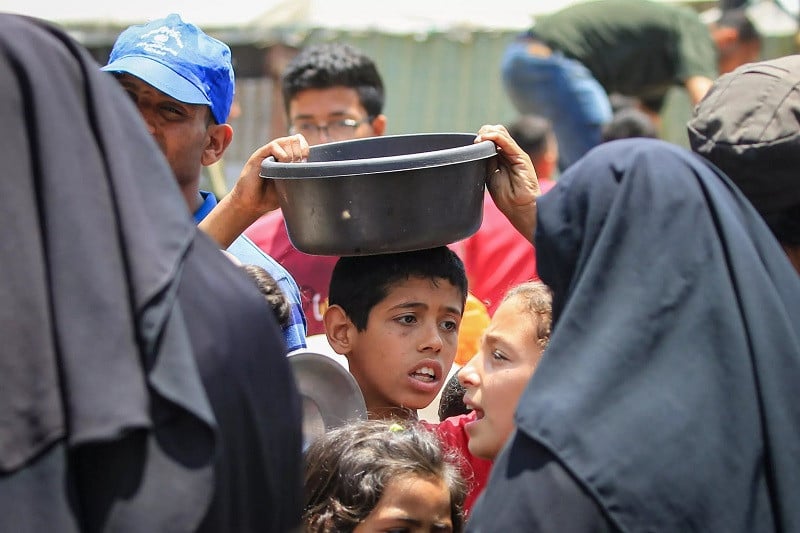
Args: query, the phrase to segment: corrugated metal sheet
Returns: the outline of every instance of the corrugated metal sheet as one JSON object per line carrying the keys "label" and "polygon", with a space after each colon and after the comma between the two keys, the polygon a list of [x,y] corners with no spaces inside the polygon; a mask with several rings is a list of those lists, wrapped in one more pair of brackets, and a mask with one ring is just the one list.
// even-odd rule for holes
{"label": "corrugated metal sheet", "polygon": [[386,114],[388,118],[388,133],[400,133],[446,131],[476,131],[480,125],[489,122],[495,123],[505,121],[513,116],[513,111],[503,91],[499,76],[499,65],[504,48],[513,37],[514,33],[474,33],[465,35],[463,39],[445,34],[432,34],[418,40],[408,36],[367,35],[348,39],[350,43],[366,51],[375,60],[384,79],[387,91]]}
{"label": "corrugated metal sheet", "polygon": [[[500,78],[500,62],[505,48],[516,35],[516,31],[446,32],[406,35],[371,32],[337,32],[328,29],[309,32],[300,45],[335,40],[349,43],[363,50],[374,59],[384,79],[387,96],[385,112],[388,118],[387,134],[426,132],[475,132],[484,123],[509,123],[517,115],[503,90]],[[226,154],[228,183],[232,184],[250,153],[267,140],[286,133],[270,130],[273,89],[270,79],[240,79],[236,85],[244,111],[243,116],[232,122],[235,130],[234,142]],[[691,107],[683,89],[674,89],[669,96],[662,114],[662,138],[687,147],[685,125],[691,113]],[[766,37],[762,54],[765,59],[796,52],[797,46],[793,35],[772,35]]]}

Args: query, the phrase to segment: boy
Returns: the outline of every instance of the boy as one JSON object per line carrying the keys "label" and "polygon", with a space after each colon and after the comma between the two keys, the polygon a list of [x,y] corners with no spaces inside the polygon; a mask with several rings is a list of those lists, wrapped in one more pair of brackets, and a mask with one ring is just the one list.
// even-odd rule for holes
{"label": "boy", "polygon": [[467,294],[467,281],[462,261],[446,246],[418,251],[342,258],[337,261],[330,284],[330,304],[324,315],[324,324],[328,341],[336,352],[347,357],[350,370],[361,388],[370,418],[377,419],[393,417],[416,418],[416,411],[430,404],[441,388],[455,357],[458,340],[458,333]]}
{"label": "boy", "polygon": [[[387,120],[383,114],[384,96],[383,81],[374,62],[360,50],[344,43],[323,43],[305,48],[287,66],[282,76],[282,91],[286,114],[291,134],[301,133],[310,145],[383,135]],[[307,323],[307,335],[324,334],[323,314],[328,301],[328,288],[336,258],[328,256],[312,256],[298,251],[290,242],[281,209],[277,209],[267,214],[252,224],[246,231],[246,235],[262,250],[278,261],[293,275],[303,293],[302,304]]]}

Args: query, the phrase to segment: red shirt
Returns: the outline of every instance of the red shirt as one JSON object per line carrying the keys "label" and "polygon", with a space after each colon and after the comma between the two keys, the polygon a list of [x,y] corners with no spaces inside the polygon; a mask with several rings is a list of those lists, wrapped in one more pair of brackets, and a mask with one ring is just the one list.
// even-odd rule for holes
{"label": "red shirt", "polygon": [[324,334],[323,314],[328,304],[328,292],[332,271],[339,257],[310,255],[300,252],[292,245],[287,232],[282,211],[278,209],[263,216],[248,228],[245,233],[258,247],[277,261],[292,275],[300,289],[302,306],[307,322],[307,335]]}
{"label": "red shirt", "polygon": [[492,461],[476,457],[469,452],[468,445],[469,438],[464,428],[467,423],[476,419],[476,413],[472,411],[466,414],[448,418],[438,424],[433,424],[424,421],[420,422],[428,429],[435,432],[443,446],[450,450],[456,451],[461,459],[461,472],[468,485],[468,490],[464,506],[465,518],[468,518],[474,503],[486,485],[492,465]]}
{"label": "red shirt", "polygon": [[[469,282],[469,291],[485,304],[491,316],[507,291],[522,282],[539,279],[536,268],[535,249],[531,242],[520,234],[496,206],[488,192],[485,192],[484,209],[482,225],[474,235],[450,246],[459,255],[464,263]],[[543,194],[552,188],[555,182],[548,180],[540,180],[540,186]]]}

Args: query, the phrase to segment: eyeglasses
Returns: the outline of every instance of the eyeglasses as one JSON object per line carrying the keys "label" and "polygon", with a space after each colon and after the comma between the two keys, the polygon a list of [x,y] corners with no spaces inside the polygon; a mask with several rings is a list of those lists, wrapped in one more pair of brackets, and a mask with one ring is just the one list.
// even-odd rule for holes
{"label": "eyeglasses", "polygon": [[349,118],[330,122],[323,124],[318,124],[312,121],[299,121],[294,123],[289,129],[290,134],[300,133],[307,139],[320,139],[323,135],[327,138],[333,141],[346,140],[352,139],[357,128],[363,124],[370,124],[374,117],[368,117],[361,120],[357,120]]}

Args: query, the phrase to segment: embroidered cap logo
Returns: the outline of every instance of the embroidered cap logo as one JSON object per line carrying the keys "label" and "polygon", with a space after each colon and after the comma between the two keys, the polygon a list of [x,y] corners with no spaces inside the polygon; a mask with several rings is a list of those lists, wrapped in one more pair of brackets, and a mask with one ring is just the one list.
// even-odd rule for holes
{"label": "embroidered cap logo", "polygon": [[135,45],[149,53],[163,56],[168,53],[177,58],[179,51],[168,46],[171,38],[178,48],[183,48],[180,31],[165,26],[161,26],[142,35],[139,42]]}

